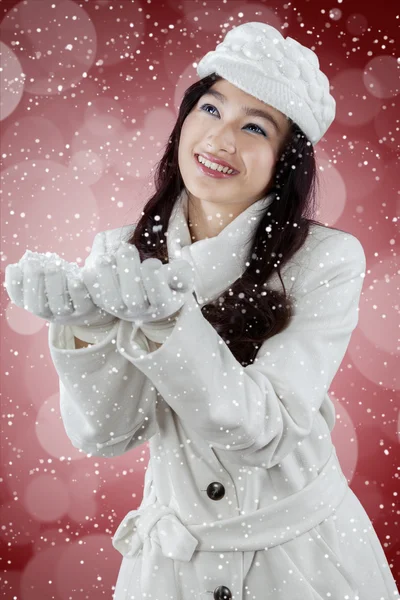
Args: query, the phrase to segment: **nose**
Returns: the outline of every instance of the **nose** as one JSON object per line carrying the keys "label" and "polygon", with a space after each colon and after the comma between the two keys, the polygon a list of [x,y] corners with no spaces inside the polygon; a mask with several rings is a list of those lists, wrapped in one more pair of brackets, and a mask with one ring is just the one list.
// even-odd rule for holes
{"label": "nose", "polygon": [[209,152],[212,154],[216,154],[221,151],[234,155],[236,151],[236,145],[234,135],[231,128],[227,124],[226,126],[220,125],[217,129],[213,129],[213,133],[208,136],[207,144]]}

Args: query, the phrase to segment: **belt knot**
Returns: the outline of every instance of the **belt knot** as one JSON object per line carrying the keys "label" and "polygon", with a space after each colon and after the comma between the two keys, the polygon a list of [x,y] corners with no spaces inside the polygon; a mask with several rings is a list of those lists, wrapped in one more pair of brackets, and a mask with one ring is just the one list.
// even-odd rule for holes
{"label": "belt knot", "polygon": [[155,544],[160,547],[163,555],[168,558],[189,562],[197,545],[198,541],[188,530],[180,520],[173,509],[167,506],[159,504],[153,504],[129,512],[121,522],[112,539],[112,544],[123,556],[132,557],[147,543]]}

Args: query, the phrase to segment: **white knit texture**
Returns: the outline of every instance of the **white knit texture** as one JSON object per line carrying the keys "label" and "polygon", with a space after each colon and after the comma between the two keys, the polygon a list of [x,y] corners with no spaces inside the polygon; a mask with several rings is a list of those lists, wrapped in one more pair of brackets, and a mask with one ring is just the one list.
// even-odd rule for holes
{"label": "white knit texture", "polygon": [[310,49],[289,37],[284,38],[280,32],[268,24],[257,22],[249,22],[231,29],[213,51],[208,52],[197,64],[197,74],[202,78],[214,72],[244,91],[282,112],[296,122],[314,145],[320,140],[334,120],[336,108],[336,103],[330,92],[328,77],[320,70],[318,56]]}

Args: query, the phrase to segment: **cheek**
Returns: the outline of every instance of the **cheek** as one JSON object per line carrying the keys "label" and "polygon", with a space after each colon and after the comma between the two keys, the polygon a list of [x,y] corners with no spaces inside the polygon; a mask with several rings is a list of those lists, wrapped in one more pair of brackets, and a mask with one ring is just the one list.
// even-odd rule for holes
{"label": "cheek", "polygon": [[182,132],[184,128],[188,134],[190,131],[190,135],[203,135],[208,130],[212,128],[215,123],[212,118],[208,117],[206,113],[200,111],[196,111],[189,114],[185,120],[182,128]]}
{"label": "cheek", "polygon": [[205,133],[204,125],[202,126],[198,119],[194,116],[188,115],[188,116],[182,126],[179,144],[179,154],[182,158],[182,160],[186,160],[187,158],[192,156],[194,151],[199,148],[203,144]]}
{"label": "cheek", "polygon": [[187,155],[188,149],[190,145],[191,136],[190,131],[190,124],[187,123],[187,118],[186,120],[182,127],[179,142],[179,155],[183,157]]}
{"label": "cheek", "polygon": [[196,128],[194,124],[189,115],[186,119],[183,125],[181,130],[180,141],[180,145],[185,146],[185,148],[189,147],[192,144],[196,143]]}
{"label": "cheek", "polygon": [[264,148],[258,148],[258,151],[252,155],[251,162],[251,167],[261,175],[259,176],[263,176],[274,168],[275,161],[275,157],[273,149],[267,141]]}

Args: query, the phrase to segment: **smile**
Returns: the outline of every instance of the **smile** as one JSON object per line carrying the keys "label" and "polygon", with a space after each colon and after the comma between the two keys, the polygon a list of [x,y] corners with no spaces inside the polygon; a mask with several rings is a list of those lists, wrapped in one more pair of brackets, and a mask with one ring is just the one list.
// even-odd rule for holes
{"label": "smile", "polygon": [[[199,160],[199,154],[194,154],[196,162],[199,169],[202,173],[214,178],[228,178],[233,177],[238,174],[237,170],[232,173],[224,173],[223,171],[219,171],[218,168],[221,168],[221,165],[217,165],[208,161],[201,156],[202,164]],[[214,167],[212,169],[211,165]]]}

